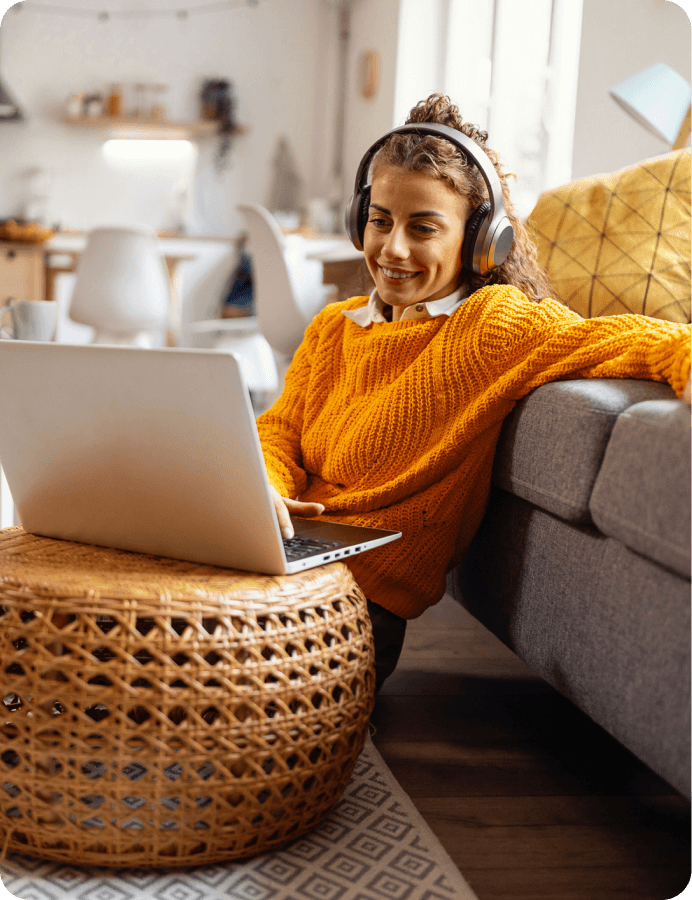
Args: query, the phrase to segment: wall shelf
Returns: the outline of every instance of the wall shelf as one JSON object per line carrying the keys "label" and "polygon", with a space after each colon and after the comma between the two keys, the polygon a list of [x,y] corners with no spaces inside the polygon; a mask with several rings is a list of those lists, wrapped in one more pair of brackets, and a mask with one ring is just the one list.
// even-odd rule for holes
{"label": "wall shelf", "polygon": [[[67,126],[99,130],[108,133],[110,137],[161,139],[182,139],[191,140],[216,135],[219,130],[219,122],[214,120],[202,120],[190,122],[182,122],[146,120],[134,117],[90,116],[68,116],[62,120]],[[238,126],[232,136],[237,136],[246,132],[244,127]]]}

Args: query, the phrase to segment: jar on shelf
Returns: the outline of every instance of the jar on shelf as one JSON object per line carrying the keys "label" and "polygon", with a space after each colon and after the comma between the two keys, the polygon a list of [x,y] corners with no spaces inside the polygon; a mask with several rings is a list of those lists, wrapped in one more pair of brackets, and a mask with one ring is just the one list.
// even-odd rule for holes
{"label": "jar on shelf", "polygon": [[97,93],[93,95],[86,95],[84,103],[84,110],[86,115],[90,117],[98,117],[103,115],[103,97]]}
{"label": "jar on shelf", "polygon": [[112,84],[109,89],[106,99],[105,106],[105,114],[111,117],[118,117],[122,115],[122,87],[118,84]]}
{"label": "jar on shelf", "polygon": [[67,116],[74,118],[78,118],[84,114],[85,100],[85,94],[82,92],[71,95],[67,102]]}

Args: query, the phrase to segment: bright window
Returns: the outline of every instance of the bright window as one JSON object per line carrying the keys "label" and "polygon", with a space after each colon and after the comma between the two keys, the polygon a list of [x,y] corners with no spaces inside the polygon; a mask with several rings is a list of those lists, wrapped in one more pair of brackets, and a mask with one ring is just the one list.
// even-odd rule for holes
{"label": "bright window", "polygon": [[570,181],[581,22],[582,0],[425,0],[401,0],[394,124],[401,124],[411,106],[434,90],[446,93],[458,104],[463,118],[489,132],[489,145],[498,152],[507,172],[515,173],[517,181],[509,184],[517,211],[522,216],[528,215],[542,191]]}

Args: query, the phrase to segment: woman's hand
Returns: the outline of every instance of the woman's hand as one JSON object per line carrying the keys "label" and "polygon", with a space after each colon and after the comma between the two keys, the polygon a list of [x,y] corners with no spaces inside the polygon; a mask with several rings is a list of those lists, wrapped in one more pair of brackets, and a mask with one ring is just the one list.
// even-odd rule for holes
{"label": "woman's hand", "polygon": [[275,509],[277,516],[281,533],[284,538],[290,538],[294,536],[294,530],[290,519],[290,515],[309,518],[322,514],[325,508],[322,504],[311,502],[303,502],[282,497],[274,487],[270,486]]}
{"label": "woman's hand", "polygon": [[683,395],[683,399],[690,407],[692,404],[692,372],[685,387]]}

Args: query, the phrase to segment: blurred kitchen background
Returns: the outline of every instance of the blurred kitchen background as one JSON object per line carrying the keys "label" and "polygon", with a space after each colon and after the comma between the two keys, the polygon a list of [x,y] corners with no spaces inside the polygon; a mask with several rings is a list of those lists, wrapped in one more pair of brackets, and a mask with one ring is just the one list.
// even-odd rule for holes
{"label": "blurred kitchen background", "polygon": [[42,246],[48,275],[34,290],[48,291],[62,306],[56,340],[91,341],[94,329],[68,318],[75,266],[90,230],[102,226],[147,226],[157,232],[172,263],[177,306],[173,341],[190,344],[189,323],[218,318],[240,268],[246,225],[237,204],[260,204],[274,214],[295,257],[324,256],[307,262],[342,293],[354,288],[355,261],[342,240],[342,209],[363,151],[386,130],[403,122],[410,107],[435,90],[451,94],[465,117],[489,131],[489,142],[516,176],[514,202],[527,215],[542,191],[582,176],[612,170],[671,149],[615,103],[608,88],[660,60],[690,81],[690,20],[671,0],[395,0],[57,0],[27,1],[10,6],[0,25],[0,78],[6,95],[0,107],[0,222],[36,223],[57,233]]}

